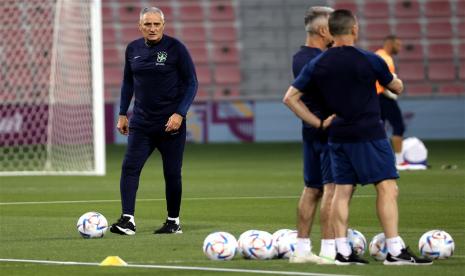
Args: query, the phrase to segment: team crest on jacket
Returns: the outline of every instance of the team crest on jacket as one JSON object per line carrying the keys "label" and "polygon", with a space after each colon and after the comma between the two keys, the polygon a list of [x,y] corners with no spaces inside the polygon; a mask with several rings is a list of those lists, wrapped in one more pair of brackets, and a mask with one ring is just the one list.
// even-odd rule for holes
{"label": "team crest on jacket", "polygon": [[168,55],[167,52],[163,51],[159,51],[161,52],[157,52],[157,64],[155,65],[164,65],[164,63],[166,60]]}

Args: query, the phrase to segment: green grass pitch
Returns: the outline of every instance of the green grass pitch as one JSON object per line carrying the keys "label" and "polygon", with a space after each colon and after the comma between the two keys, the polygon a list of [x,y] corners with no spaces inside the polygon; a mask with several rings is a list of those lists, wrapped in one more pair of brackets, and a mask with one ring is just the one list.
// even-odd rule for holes
{"label": "green grass pitch", "polygon": [[[165,220],[164,187],[159,156],[156,152],[145,166],[140,184],[136,209],[137,234],[133,237],[116,235],[108,232],[103,239],[86,240],[80,237],[76,230],[76,222],[81,214],[93,210],[103,213],[111,224],[120,216],[119,187],[120,166],[124,151],[124,146],[108,146],[107,151],[107,175],[103,177],[0,177],[0,258],[87,262],[101,262],[106,256],[117,255],[130,264],[145,264],[248,269],[354,275],[465,275],[465,141],[428,141],[430,170],[418,172],[402,172],[399,184],[400,232],[405,241],[417,252],[418,239],[425,231],[437,228],[444,229],[454,237],[456,249],[452,259],[437,261],[430,267],[386,267],[365,255],[371,261],[369,265],[357,267],[344,267],[289,264],[286,260],[250,261],[237,257],[230,262],[217,262],[208,260],[203,254],[201,248],[204,238],[211,232],[220,230],[229,232],[237,237],[244,231],[251,229],[261,229],[271,232],[283,228],[295,228],[296,206],[302,187],[301,145],[297,143],[249,144],[213,144],[207,145],[187,144],[183,174],[183,198],[181,214],[184,234],[156,236],[151,233]],[[136,275],[216,275],[221,272],[86,266],[70,266],[24,263],[0,262],[1,275],[72,275],[76,274],[97,275],[121,275],[129,273]],[[357,189],[351,208],[350,225],[365,234],[368,240],[381,231],[375,212],[375,190],[370,186]],[[320,229],[317,217],[311,234],[315,252],[319,252]],[[61,203],[5,205],[9,202],[42,202],[46,201],[91,201],[79,203],[65,202]],[[441,170],[442,164],[457,164],[459,169]],[[226,275],[239,274],[222,272]]]}

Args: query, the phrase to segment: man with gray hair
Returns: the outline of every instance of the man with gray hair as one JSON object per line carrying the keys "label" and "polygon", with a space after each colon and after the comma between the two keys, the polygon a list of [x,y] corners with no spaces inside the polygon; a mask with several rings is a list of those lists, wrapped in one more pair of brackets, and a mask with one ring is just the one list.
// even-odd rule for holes
{"label": "man with gray hair", "polygon": [[[298,208],[297,228],[298,232],[296,248],[290,259],[290,263],[312,262],[322,264],[333,264],[336,253],[334,235],[329,218],[331,201],[334,193],[334,186],[330,165],[329,151],[327,143],[327,133],[321,129],[315,128],[302,121],[302,128],[304,171],[304,187],[299,201]],[[321,53],[333,42],[328,27],[328,18],[333,9],[328,7],[310,7],[306,13],[304,21],[307,35],[305,44],[293,57],[293,73],[296,78],[304,66]],[[318,203],[321,199],[320,212],[321,244],[319,257],[312,253],[310,235],[312,225]],[[322,105],[321,99],[315,98],[313,93],[302,94],[301,101],[320,118],[328,117]]]}
{"label": "man with gray hair", "polygon": [[[138,188],[141,171],[147,159],[156,148],[160,152],[163,164],[163,170],[165,181],[165,192],[167,207],[167,219],[161,228],[155,230],[154,234],[165,234],[182,233],[179,217],[182,191],[181,172],[183,155],[186,138],[186,125],[185,118],[188,110],[194,99],[198,85],[194,64],[187,49],[180,41],[163,33],[165,24],[163,12],[155,7],[143,8],[140,14],[139,28],[143,37],[133,41],[126,47],[124,74],[121,92],[120,108],[117,128],[120,133],[128,136],[128,144],[122,167],[120,183],[120,190],[122,202],[122,213],[120,219],[110,227],[110,231],[122,235],[134,235],[136,231],[134,216],[136,196]],[[135,98],[133,112],[129,123],[127,112],[133,97]]]}

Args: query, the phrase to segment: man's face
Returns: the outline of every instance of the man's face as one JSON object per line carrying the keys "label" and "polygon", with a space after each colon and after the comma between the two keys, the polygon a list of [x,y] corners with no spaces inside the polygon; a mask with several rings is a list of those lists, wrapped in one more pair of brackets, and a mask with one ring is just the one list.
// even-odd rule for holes
{"label": "man's face", "polygon": [[392,48],[391,52],[393,55],[397,55],[399,52],[401,48],[401,41],[397,39],[396,39],[392,41],[391,50]]}
{"label": "man's face", "polygon": [[143,15],[142,19],[139,24],[139,29],[146,40],[153,42],[158,42],[162,37],[164,29],[164,23],[159,13],[147,13]]}

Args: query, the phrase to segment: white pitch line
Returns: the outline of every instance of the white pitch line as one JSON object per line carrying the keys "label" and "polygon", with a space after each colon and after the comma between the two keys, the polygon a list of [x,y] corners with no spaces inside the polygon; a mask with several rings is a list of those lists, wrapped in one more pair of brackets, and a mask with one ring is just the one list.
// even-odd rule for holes
{"label": "white pitch line", "polygon": [[[20,202],[0,202],[0,206],[13,205],[29,205],[52,204],[68,204],[91,203],[107,203],[120,202],[120,199],[113,199],[107,200],[101,199],[103,200],[86,200],[64,201],[34,201],[26,202],[28,201]],[[266,199],[290,199],[299,198],[299,196],[264,196],[260,197],[210,197],[188,198],[183,198],[182,201],[193,201],[214,200],[235,200]],[[164,201],[164,198],[160,198],[156,199],[138,199],[137,202],[146,201]],[[354,197],[364,198],[371,197],[375,197],[375,195],[354,195]]]}
{"label": "white pitch line", "polygon": [[[207,271],[216,272],[228,272],[249,273],[262,274],[285,275],[314,276],[355,276],[357,275],[337,274],[311,273],[307,272],[287,271],[258,270],[248,269],[219,268],[209,267],[182,266],[156,265],[130,264],[120,267],[143,268],[163,269],[180,270]],[[32,263],[43,264],[66,265],[96,266],[99,266],[99,263],[80,262],[62,261],[37,260],[23,259],[0,259],[0,262],[13,262]]]}

